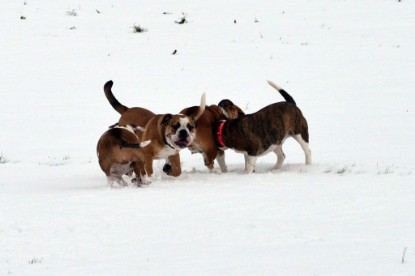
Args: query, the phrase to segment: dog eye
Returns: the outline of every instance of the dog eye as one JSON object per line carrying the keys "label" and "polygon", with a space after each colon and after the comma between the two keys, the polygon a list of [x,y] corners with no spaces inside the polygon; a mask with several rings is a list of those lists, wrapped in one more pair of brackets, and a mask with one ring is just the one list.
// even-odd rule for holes
{"label": "dog eye", "polygon": [[180,127],[180,123],[177,123],[175,124],[171,127],[175,130],[176,130]]}
{"label": "dog eye", "polygon": [[187,124],[187,127],[189,131],[192,131],[194,128],[195,127],[189,124]]}

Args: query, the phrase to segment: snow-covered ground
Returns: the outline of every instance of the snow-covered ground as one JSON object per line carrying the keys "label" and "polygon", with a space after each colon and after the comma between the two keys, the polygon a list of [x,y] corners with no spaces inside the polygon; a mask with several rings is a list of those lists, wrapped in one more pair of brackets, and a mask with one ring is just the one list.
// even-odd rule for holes
{"label": "snow-covered ground", "polygon": [[[414,157],[415,95],[414,91],[415,37],[415,1],[374,0],[362,1],[305,0],[255,1],[108,1],[5,1],[0,10],[0,164],[0,275],[415,275],[415,172]],[[305,167],[302,149],[292,139],[285,143],[286,163],[280,171],[270,171],[277,159],[273,154],[260,158],[255,175],[245,175],[242,155],[227,150],[226,158],[230,173],[209,175],[200,155],[191,155],[186,149],[181,153],[183,173],[178,179],[160,173],[164,162],[155,161],[155,176],[152,185],[142,188],[110,189],[97,162],[95,147],[100,135],[120,117],[105,99],[102,87],[110,79],[114,80],[113,94],[127,106],[143,106],[157,113],[177,112],[185,107],[199,104],[201,93],[206,92],[208,105],[227,97],[249,113],[283,98],[265,82],[268,78],[286,89],[294,98],[309,122],[314,165]],[[133,33],[134,24],[146,28],[147,32]],[[176,24],[185,14],[187,23]]]}

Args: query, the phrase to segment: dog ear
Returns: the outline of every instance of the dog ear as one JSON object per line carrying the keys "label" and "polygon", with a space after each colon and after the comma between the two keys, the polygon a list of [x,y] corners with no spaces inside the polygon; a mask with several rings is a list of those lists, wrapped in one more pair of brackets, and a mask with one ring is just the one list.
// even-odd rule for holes
{"label": "dog ear", "polygon": [[165,114],[162,119],[161,124],[167,126],[171,120],[173,116],[172,114]]}

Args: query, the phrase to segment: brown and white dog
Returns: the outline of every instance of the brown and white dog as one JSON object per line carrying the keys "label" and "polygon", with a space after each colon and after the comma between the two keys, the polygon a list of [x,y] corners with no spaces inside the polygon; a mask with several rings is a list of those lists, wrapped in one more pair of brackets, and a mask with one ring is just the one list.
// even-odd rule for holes
{"label": "brown and white dog", "polygon": [[100,167],[107,177],[108,182],[111,187],[118,185],[121,186],[128,186],[127,182],[121,177],[125,174],[131,174],[134,169],[135,174],[140,173],[139,167],[143,166],[144,158],[142,148],[148,145],[150,141],[140,142],[135,132],[137,130],[135,126],[127,125],[123,126],[118,124],[115,124],[101,136],[97,144],[97,153]]}
{"label": "brown and white dog", "polygon": [[[238,152],[243,153],[245,158],[245,170],[248,174],[254,172],[257,158],[272,151],[277,155],[277,162],[274,168],[278,169],[282,167],[285,157],[282,148],[284,141],[289,137],[293,137],[300,145],[305,153],[305,164],[311,164],[312,160],[309,145],[309,141],[308,124],[301,111],[297,106],[293,98],[284,90],[269,80],[268,83],[280,93],[284,98],[286,102],[278,102],[267,106],[252,114],[238,116],[238,118],[224,121],[217,124],[216,139],[219,147],[224,148],[231,148]],[[227,108],[227,99],[219,104],[225,114],[231,113]]]}
{"label": "brown and white dog", "polygon": [[105,84],[104,89],[107,98],[116,111],[122,114],[118,124],[133,124],[145,127],[142,135],[138,135],[140,141],[151,140],[151,142],[147,147],[143,148],[144,160],[144,164],[140,169],[140,177],[137,179],[139,183],[148,184],[151,182],[151,177],[153,173],[153,159],[165,159],[167,164],[164,166],[163,171],[172,176],[179,176],[181,173],[181,169],[179,151],[184,148],[188,147],[193,141],[196,135],[196,122],[203,113],[205,109],[206,101],[205,94],[202,95],[200,106],[192,113],[187,115],[179,114],[156,114],[146,109],[138,107],[129,108],[119,103],[115,98],[111,90],[113,83],[110,81]]}
{"label": "brown and white dog", "polygon": [[[227,117],[230,118],[237,118],[239,114],[244,114],[241,109],[228,100],[230,103],[227,108],[235,112],[228,113],[224,117],[223,109],[216,105],[206,106],[204,113],[200,117],[197,122],[197,135],[194,141],[188,148],[193,153],[201,153],[203,156],[205,166],[209,169],[210,172],[214,172],[214,160],[217,159],[220,168],[222,172],[227,172],[227,167],[225,161],[224,151],[217,146],[213,131],[214,126],[221,120]],[[194,106],[182,110],[179,114],[192,115],[198,107]]]}
{"label": "brown and white dog", "polygon": [[[117,124],[124,125],[129,125],[127,124],[143,127],[147,124],[149,120],[155,116],[156,114],[149,110],[144,108],[138,107],[134,107],[130,108],[125,106],[118,101],[115,97],[112,92],[113,81],[109,80],[104,86],[105,95],[107,99],[111,105],[121,116]],[[141,141],[142,133],[138,132],[137,134]]]}

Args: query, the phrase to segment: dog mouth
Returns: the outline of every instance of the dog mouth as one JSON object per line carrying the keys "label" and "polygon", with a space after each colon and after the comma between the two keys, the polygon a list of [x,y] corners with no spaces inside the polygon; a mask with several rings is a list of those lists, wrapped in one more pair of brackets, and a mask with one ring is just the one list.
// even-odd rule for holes
{"label": "dog mouth", "polygon": [[178,147],[182,149],[187,147],[190,143],[189,141],[185,140],[177,140],[179,141],[174,141],[174,144]]}

